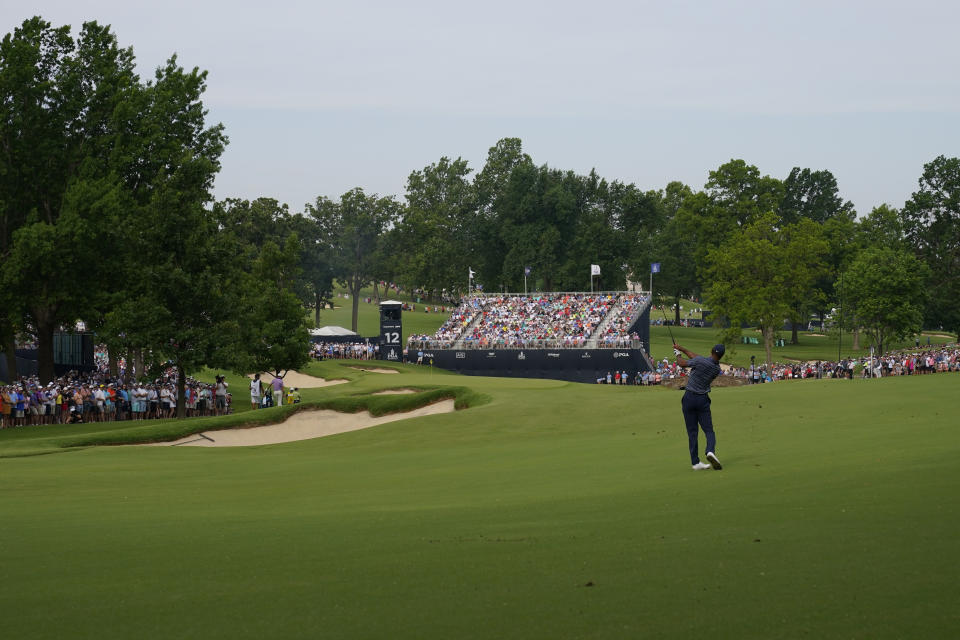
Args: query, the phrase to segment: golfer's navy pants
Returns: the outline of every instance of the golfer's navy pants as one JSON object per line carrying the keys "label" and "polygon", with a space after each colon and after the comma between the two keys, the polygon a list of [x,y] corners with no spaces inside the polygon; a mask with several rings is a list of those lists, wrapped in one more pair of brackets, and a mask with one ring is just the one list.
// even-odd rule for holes
{"label": "golfer's navy pants", "polygon": [[712,417],[710,408],[711,402],[708,394],[699,394],[687,391],[682,398],[682,409],[688,436],[691,464],[695,465],[700,461],[698,451],[698,423],[706,437],[706,452],[715,452],[716,440],[712,422]]}

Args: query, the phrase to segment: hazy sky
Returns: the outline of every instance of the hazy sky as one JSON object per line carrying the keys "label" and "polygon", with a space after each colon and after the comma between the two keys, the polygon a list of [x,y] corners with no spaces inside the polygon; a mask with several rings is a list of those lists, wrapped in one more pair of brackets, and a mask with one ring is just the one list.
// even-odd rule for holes
{"label": "hazy sky", "polygon": [[490,147],[503,137],[519,137],[536,163],[636,183],[641,189],[658,189],[675,179],[701,189],[709,171],[732,158],[742,158],[765,174],[785,178],[793,166],[832,170],[843,197],[854,201],[861,216],[883,201],[899,208],[915,189],[924,164],[939,155],[960,156],[960,49],[956,45],[960,3],[945,1],[676,1],[432,1],[248,2],[97,0],[0,0],[4,34],[35,13],[56,25],[94,20],[111,25],[123,46],[133,46],[143,78],[176,52],[182,65],[208,70],[209,122],[223,122],[230,140],[216,185],[217,198],[273,196],[297,211],[320,194],[334,198],[353,187],[402,197],[408,174],[446,156],[464,158],[478,172]]}

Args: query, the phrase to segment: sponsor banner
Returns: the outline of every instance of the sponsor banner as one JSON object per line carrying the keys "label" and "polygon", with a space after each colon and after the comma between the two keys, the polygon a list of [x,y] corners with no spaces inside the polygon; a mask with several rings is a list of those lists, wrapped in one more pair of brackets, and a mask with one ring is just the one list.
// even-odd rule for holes
{"label": "sponsor banner", "polygon": [[606,376],[607,372],[627,371],[632,377],[648,369],[641,349],[580,349],[556,350],[506,349],[494,351],[480,351],[434,350],[424,356],[432,359],[435,366],[469,375],[508,377],[543,378],[595,383],[598,378]]}

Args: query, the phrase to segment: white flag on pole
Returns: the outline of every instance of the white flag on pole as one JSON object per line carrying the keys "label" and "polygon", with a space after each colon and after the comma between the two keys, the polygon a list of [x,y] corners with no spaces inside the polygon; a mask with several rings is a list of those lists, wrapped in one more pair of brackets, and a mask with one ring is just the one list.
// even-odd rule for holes
{"label": "white flag on pole", "polygon": [[475,274],[476,273],[472,270],[473,269],[468,267],[469,274],[469,278],[472,279],[474,278]]}
{"label": "white flag on pole", "polygon": [[600,274],[600,266],[595,264],[591,264],[591,276],[601,275]]}

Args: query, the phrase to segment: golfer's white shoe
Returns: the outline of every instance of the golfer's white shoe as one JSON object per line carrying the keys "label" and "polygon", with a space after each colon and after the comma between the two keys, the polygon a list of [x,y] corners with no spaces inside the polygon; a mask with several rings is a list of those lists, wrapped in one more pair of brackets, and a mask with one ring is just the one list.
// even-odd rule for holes
{"label": "golfer's white shoe", "polygon": [[699,462],[691,467],[694,470],[703,470],[710,469],[712,468],[710,464],[702,462]]}
{"label": "golfer's white shoe", "polygon": [[721,470],[722,466],[716,455],[712,452],[708,452],[706,455],[707,460],[714,470]]}

